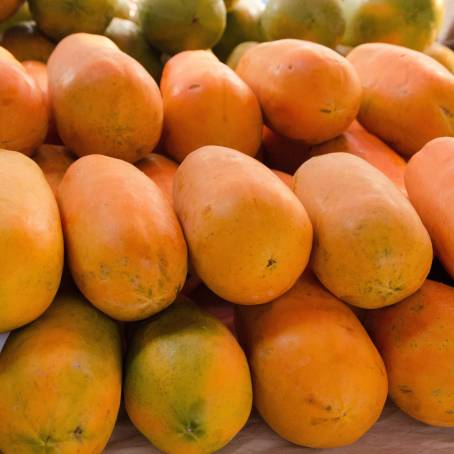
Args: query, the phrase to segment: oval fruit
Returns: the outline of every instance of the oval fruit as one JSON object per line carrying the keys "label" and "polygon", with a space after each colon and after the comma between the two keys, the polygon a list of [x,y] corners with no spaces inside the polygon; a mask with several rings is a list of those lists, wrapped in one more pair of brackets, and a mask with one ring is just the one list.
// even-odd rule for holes
{"label": "oval fruit", "polygon": [[384,360],[388,372],[390,396],[399,408],[412,417],[431,425],[445,427],[454,427],[454,370],[449,366],[454,360],[454,288],[443,284],[427,280],[418,292],[395,306],[374,311],[369,311],[366,317],[366,325]]}
{"label": "oval fruit", "polygon": [[14,57],[20,61],[31,60],[40,61],[46,63],[50,55],[53,51],[55,47],[55,44],[39,31],[36,25],[33,21],[27,21],[23,22],[20,22],[7,29],[3,34],[0,44],[15,56]]}
{"label": "oval fruit", "polygon": [[354,66],[361,80],[363,88],[363,97],[358,119],[368,131],[378,136],[399,152],[409,157],[418,151],[429,141],[440,136],[454,136],[454,76],[443,66],[428,56],[418,52],[398,46],[377,43],[358,46],[350,52],[347,58]]}
{"label": "oval fruit", "polygon": [[253,92],[230,68],[219,61],[210,51],[187,51],[172,58],[165,66],[161,82],[161,88],[164,104],[164,144],[166,151],[171,157],[180,162],[191,152],[203,146],[214,145],[230,147],[252,156],[257,153],[261,142],[262,118],[259,104]]}
{"label": "oval fruit", "polygon": [[370,309],[390,305],[402,300],[419,289],[427,276],[432,262],[432,248],[430,238],[414,208],[398,188],[381,172],[359,157],[344,153],[331,153],[323,156],[311,158],[300,167],[294,177],[294,191],[306,208],[314,227],[314,247],[311,259],[311,266],[322,283],[329,291],[342,300],[355,306]]}
{"label": "oval fruit", "polygon": [[160,190],[148,177],[129,163],[101,155],[93,155],[79,159],[69,168],[60,184],[58,195],[68,253],[68,261],[72,275],[78,287],[91,303],[113,318],[128,321],[143,319],[161,310],[173,302],[184,284],[187,270],[187,251],[183,235],[172,207]]}
{"label": "oval fruit", "polygon": [[263,130],[262,141],[264,153],[264,162],[268,167],[273,168],[292,174],[299,168],[301,164],[311,157],[310,154],[311,146],[301,141],[292,140],[285,137],[264,126]]}
{"label": "oval fruit", "polygon": [[139,328],[133,338],[127,359],[125,389],[126,410],[133,423],[160,451],[172,454],[183,453],[187,454],[210,453],[217,451],[229,442],[244,426],[250,414],[252,403],[252,394],[250,372],[244,353],[231,333],[218,319],[199,308],[189,300],[183,298]]}
{"label": "oval fruit", "polygon": [[444,4],[443,0],[358,0],[344,0],[344,11],[347,22],[347,26],[343,40],[344,45],[357,46],[363,43],[374,42],[383,42],[403,46],[422,51],[435,41],[443,23]]}
{"label": "oval fruit", "polygon": [[19,62],[5,49],[0,46],[0,71],[2,81],[0,85],[0,147],[21,152],[29,156],[43,142],[47,132],[48,122],[47,103],[44,95],[33,79]]}
{"label": "oval fruit", "polygon": [[158,52],[151,47],[148,43],[143,32],[137,24],[130,20],[114,18],[106,30],[105,35],[110,39],[123,51],[135,59],[147,70],[157,83],[159,83],[162,70],[162,66]]}
{"label": "oval fruit", "polygon": [[33,321],[43,313],[51,303],[60,284],[63,265],[63,239],[60,219],[57,204],[50,188],[38,166],[29,158],[17,152],[0,150],[0,247],[2,258],[0,265],[1,284],[0,289],[0,332],[12,330]]}
{"label": "oval fruit", "polygon": [[452,73],[454,73],[454,51],[448,47],[441,44],[437,42],[435,42],[428,48],[423,52],[436,60],[444,66]]}
{"label": "oval fruit", "polygon": [[454,204],[454,138],[439,138],[430,142],[412,157],[407,167],[405,175],[405,182],[411,202],[418,212],[432,239],[436,253],[449,273],[454,279],[454,214],[453,210]]}
{"label": "oval fruit", "polygon": [[405,194],[407,193],[405,188],[404,177],[406,163],[404,159],[377,137],[367,131],[355,120],[350,127],[341,135],[325,143],[312,148],[310,154],[316,156],[336,152],[346,152],[357,156],[365,160],[382,172]]}
{"label": "oval fruit", "polygon": [[302,273],[308,261],[312,243],[312,228],[304,208],[284,183],[270,170],[256,160],[237,151],[226,148],[209,146],[201,148],[191,153],[179,167],[174,179],[174,204],[189,246],[192,262],[199,277],[213,292],[228,301],[241,304],[260,304],[270,301],[288,290]]}
{"label": "oval fruit", "polygon": [[76,159],[74,155],[66,148],[62,146],[45,144],[39,147],[33,158],[33,159],[41,169],[45,176],[49,185],[54,193],[55,197],[57,194],[59,185],[66,171],[69,167]]}
{"label": "oval fruit", "polygon": [[213,50],[216,55],[224,62],[236,46],[244,42],[251,41],[262,41],[262,33],[260,21],[264,6],[261,0],[239,0],[231,9],[227,14],[227,18],[226,27],[221,39],[216,45]]}
{"label": "oval fruit", "polygon": [[329,448],[347,445],[354,442],[370,429],[380,416],[388,392],[386,372],[382,359],[361,324],[349,308],[323,288],[308,272],[284,295],[267,305],[251,307],[237,307],[235,325],[249,360],[253,381],[254,403],[260,414],[269,426],[282,437],[296,444],[316,448]]}
{"label": "oval fruit", "polygon": [[24,0],[2,0],[1,4],[0,5],[0,22],[4,21],[14,15],[19,9],[24,2]]}
{"label": "oval fruit", "polygon": [[345,30],[345,21],[343,11],[343,2],[339,0],[268,0],[264,11],[261,20],[262,27],[265,37],[269,41],[290,38],[311,41],[333,48],[340,42]]}
{"label": "oval fruit", "polygon": [[206,49],[213,47],[220,40],[226,25],[226,7],[223,0],[168,0],[141,0],[139,16],[142,28],[150,44],[164,53],[175,54],[185,50]]}
{"label": "oval fruit", "polygon": [[28,0],[30,8],[33,18],[37,23],[41,31],[54,40],[60,40],[69,35],[80,32],[99,34],[103,33],[114,16],[117,0],[70,0],[60,1],[38,0]]}
{"label": "oval fruit", "polygon": [[162,100],[158,87],[153,79],[139,63],[119,49],[112,41],[105,37],[86,34],[74,34],[60,42],[49,60],[48,68],[49,78],[49,88],[59,134],[66,146],[79,156],[101,153],[133,162],[137,161],[151,152],[158,142],[161,134],[163,118]]}
{"label": "oval fruit", "polygon": [[143,159],[136,163],[136,167],[151,179],[152,179],[162,192],[170,203],[173,204],[173,182],[178,166],[175,162],[162,155],[155,153],[151,153]]}
{"label": "oval fruit", "polygon": [[332,50],[318,44],[294,39],[287,39],[266,43],[262,43],[248,50],[241,59],[235,71],[252,89],[258,98],[268,125],[275,131],[291,139],[303,140],[309,143],[320,143],[335,137],[344,131],[355,118],[360,106],[361,98],[361,84],[352,65],[344,58]]}
{"label": "oval fruit", "polygon": [[11,334],[0,356],[0,448],[5,453],[33,454],[39,452],[59,452],[67,454],[97,454],[102,452],[112,433],[120,406],[122,361],[121,356],[122,345],[118,325],[86,302],[77,294],[61,294],[42,317],[31,324]]}

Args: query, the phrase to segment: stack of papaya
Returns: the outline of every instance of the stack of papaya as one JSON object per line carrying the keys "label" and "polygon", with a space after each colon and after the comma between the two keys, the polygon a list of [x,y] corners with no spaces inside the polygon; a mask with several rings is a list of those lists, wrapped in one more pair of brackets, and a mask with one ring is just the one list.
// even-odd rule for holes
{"label": "stack of papaya", "polygon": [[388,396],[406,414],[429,425],[454,428],[454,269],[454,53],[436,42],[444,10],[441,1],[375,0],[279,0],[141,0],[28,0],[5,0],[0,5],[0,331],[10,334],[0,354],[0,453],[103,453],[113,432],[122,400],[132,424],[160,451],[171,454],[212,453],[224,448],[246,425],[253,406],[267,425],[285,440],[304,447],[329,448],[353,444],[379,420]]}

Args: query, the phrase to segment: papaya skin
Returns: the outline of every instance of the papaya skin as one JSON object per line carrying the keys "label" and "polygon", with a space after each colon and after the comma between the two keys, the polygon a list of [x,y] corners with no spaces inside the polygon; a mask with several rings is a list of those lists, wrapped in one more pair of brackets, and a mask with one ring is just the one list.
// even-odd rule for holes
{"label": "papaya skin", "polygon": [[228,66],[221,63],[213,53],[205,51],[188,51],[176,55],[165,65],[161,82],[161,88],[164,104],[164,145],[169,156],[180,162],[191,152],[203,146],[215,145],[233,148],[251,156],[256,155],[261,143],[262,118],[259,104],[253,92]]}
{"label": "papaya skin", "polygon": [[417,153],[410,160],[405,173],[405,181],[411,202],[420,216],[432,239],[435,251],[449,274],[454,278],[454,241],[453,237],[454,227],[454,214],[452,210],[454,203],[454,138],[438,138],[428,143]]}
{"label": "papaya skin", "polygon": [[66,146],[79,156],[101,153],[131,162],[135,162],[150,153],[158,143],[161,134],[163,118],[162,99],[158,87],[153,79],[143,67],[134,59],[121,51],[111,40],[102,36],[79,33],[71,35],[60,42],[51,56],[48,65],[50,98],[51,98],[59,135]]}
{"label": "papaya skin", "polygon": [[311,268],[326,288],[344,302],[367,309],[379,308],[397,303],[418,290],[428,275],[433,257],[430,237],[416,211],[399,189],[380,171],[359,157],[339,152],[312,158],[302,165],[294,175],[294,191],[306,208],[314,227],[314,245],[311,261]]}
{"label": "papaya skin", "polygon": [[405,160],[398,154],[377,137],[369,133],[355,120],[343,134],[323,144],[311,148],[310,152],[311,156],[317,156],[334,152],[346,152],[362,158],[381,171],[400,189],[402,193],[407,194],[404,181],[404,176],[406,165]]}
{"label": "papaya skin", "polygon": [[256,95],[262,108],[266,125],[289,139],[300,140],[313,144],[321,143],[335,137],[344,131],[356,117],[361,101],[361,83],[352,66],[346,59],[331,49],[312,42],[292,39],[284,39],[260,44],[247,50],[240,60],[236,69],[237,74],[250,86]]}
{"label": "papaya skin", "polygon": [[24,0],[2,0],[1,4],[0,5],[0,22],[2,22],[14,15],[19,9],[24,2]]}
{"label": "papaya skin", "polygon": [[275,175],[276,175],[291,189],[293,189],[293,179],[292,175],[289,175],[289,174],[279,170],[271,169]]}
{"label": "papaya skin", "polygon": [[247,41],[237,45],[232,51],[228,57],[226,61],[226,63],[231,69],[235,70],[241,58],[244,54],[245,52],[251,48],[256,46],[260,42],[252,41]]}
{"label": "papaya skin", "polygon": [[33,79],[9,51],[0,46],[0,72],[2,76],[2,82],[0,86],[0,149],[2,148],[21,152],[29,156],[33,154],[34,150],[42,144],[47,133],[48,123],[48,115],[46,99],[42,92]]}
{"label": "papaya skin", "polygon": [[367,311],[365,324],[382,356],[388,372],[390,396],[399,408],[412,417],[430,425],[444,427],[454,427],[454,384],[453,370],[449,365],[454,361],[454,287],[427,280],[418,292],[395,306],[374,311]]}
{"label": "papaya skin", "polygon": [[354,66],[359,76],[363,89],[363,97],[358,118],[359,122],[370,132],[376,135],[405,157],[410,157],[431,140],[438,137],[454,135],[454,75],[442,65],[427,55],[395,45],[379,43],[362,44],[355,48],[346,57]]}
{"label": "papaya skin", "polygon": [[329,448],[347,445],[354,442],[370,429],[380,416],[388,392],[386,372],[382,359],[361,324],[349,308],[323,288],[310,273],[305,272],[292,289],[271,303],[261,306],[236,306],[235,326],[241,343],[245,349],[251,368],[255,406],[268,425],[282,437],[296,444],[316,448]]}
{"label": "papaya skin", "polygon": [[171,454],[202,454],[215,452],[227,444],[247,422],[252,407],[252,394],[250,372],[245,356],[236,340],[226,327],[213,316],[197,307],[192,301],[180,298],[176,303],[140,327],[134,335],[127,358],[125,388],[125,402],[128,415],[136,426],[159,450]]}
{"label": "papaya skin", "polygon": [[69,268],[78,287],[91,303],[113,318],[124,321],[131,321],[143,319],[161,310],[173,302],[183,286],[187,271],[187,250],[183,235],[172,207],[155,183],[130,163],[100,155],[92,155],[77,160],[67,171],[58,189],[58,198],[67,247]]}
{"label": "papaya skin", "polygon": [[24,325],[39,317],[50,305],[59,287],[63,265],[63,238],[60,217],[54,196],[41,170],[31,159],[17,152],[0,150],[0,248],[3,258],[0,262],[0,273],[2,281],[0,288],[0,332],[6,332]]}
{"label": "papaya skin", "polygon": [[40,319],[10,335],[0,357],[0,450],[5,453],[36,454],[46,452],[72,454],[93,454],[102,452],[112,434],[119,408],[121,393],[121,338],[117,324],[89,305],[79,294],[60,294],[50,308]]}
{"label": "papaya skin", "polygon": [[261,304],[271,300],[288,290],[294,283],[307,265],[312,244],[312,228],[304,208],[285,184],[268,168],[256,160],[235,150],[213,146],[201,148],[191,153],[179,167],[174,179],[174,206],[183,228],[190,252],[191,261],[199,277],[212,291],[225,300],[239,304]]}
{"label": "papaya skin", "polygon": [[77,158],[66,148],[62,146],[45,144],[39,147],[32,159],[38,164],[44,175],[55,196],[57,196],[59,185],[66,171]]}
{"label": "papaya skin", "polygon": [[452,73],[454,73],[454,51],[448,47],[442,44],[435,42],[423,52],[436,60],[444,66]]}

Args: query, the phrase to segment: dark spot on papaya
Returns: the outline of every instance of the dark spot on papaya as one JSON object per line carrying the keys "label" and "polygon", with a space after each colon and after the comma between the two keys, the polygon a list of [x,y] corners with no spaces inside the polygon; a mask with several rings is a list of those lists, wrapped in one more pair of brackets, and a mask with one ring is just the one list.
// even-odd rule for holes
{"label": "dark spot on papaya", "polygon": [[417,302],[417,303],[411,306],[410,309],[411,311],[415,312],[419,312],[424,308],[424,304],[421,302]]}
{"label": "dark spot on papaya", "polygon": [[409,394],[413,393],[413,390],[407,385],[399,385],[398,387],[399,391],[405,394]]}
{"label": "dark spot on papaya", "polygon": [[329,405],[325,407],[326,412],[327,411],[331,411],[332,410],[332,406],[330,405]]}
{"label": "dark spot on papaya", "polygon": [[271,258],[270,258],[267,263],[267,268],[275,267],[273,266],[278,262],[275,259]]}
{"label": "dark spot on papaya", "polygon": [[199,84],[191,84],[193,85],[189,86],[189,90],[192,90],[201,88],[201,85]]}
{"label": "dark spot on papaya", "polygon": [[440,108],[445,116],[449,118],[453,118],[454,116],[454,112],[453,112],[445,106],[440,106]]}
{"label": "dark spot on papaya", "polygon": [[321,111],[319,112],[326,113],[332,113],[332,110],[324,108],[323,108],[319,110]]}
{"label": "dark spot on papaya", "polygon": [[192,23],[193,24],[195,24],[199,22],[199,20],[197,16],[195,16],[194,18],[193,16]]}
{"label": "dark spot on papaya", "polygon": [[449,409],[451,410],[447,410],[446,413],[452,415],[450,414],[454,414],[454,409]]}
{"label": "dark spot on papaya", "polygon": [[80,426],[77,426],[73,432],[75,438],[79,440],[82,438],[83,430]]}
{"label": "dark spot on papaya", "polygon": [[293,66],[294,65],[290,64],[287,66],[288,70],[291,70],[289,71],[293,70]]}

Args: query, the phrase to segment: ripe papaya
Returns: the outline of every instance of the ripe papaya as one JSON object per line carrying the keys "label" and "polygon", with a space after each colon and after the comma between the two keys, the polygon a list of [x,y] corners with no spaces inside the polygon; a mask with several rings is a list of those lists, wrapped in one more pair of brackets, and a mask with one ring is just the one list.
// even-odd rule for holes
{"label": "ripe papaya", "polygon": [[165,66],[161,82],[161,88],[164,104],[164,145],[167,152],[171,157],[180,162],[191,152],[203,146],[214,145],[230,147],[252,156],[257,153],[261,140],[262,120],[260,107],[256,97],[250,88],[230,68],[219,61],[210,51],[187,51],[174,56]]}
{"label": "ripe papaya", "polygon": [[255,41],[246,41],[236,46],[232,51],[228,57],[226,61],[226,63],[231,69],[235,70],[241,58],[246,51],[251,48],[256,46],[259,43]]}
{"label": "ripe papaya", "polygon": [[58,41],[69,35],[81,32],[97,34],[102,34],[110,23],[114,16],[117,3],[117,0],[70,0],[60,1],[38,0],[28,0],[31,12],[41,31],[51,38]]}
{"label": "ripe papaya", "polygon": [[77,160],[67,171],[59,186],[58,197],[67,247],[69,267],[76,284],[89,301],[113,318],[128,321],[143,319],[161,310],[173,302],[184,284],[187,270],[187,252],[184,237],[172,207],[155,183],[134,166],[121,160],[100,155],[90,155]]}
{"label": "ripe papaya", "polygon": [[47,133],[48,125],[48,107],[46,98],[32,77],[27,73],[25,69],[8,50],[0,47],[0,71],[1,75],[0,94],[0,148],[18,151],[30,156],[37,147],[42,144]]}
{"label": "ripe papaya", "polygon": [[445,67],[427,55],[399,46],[380,43],[362,44],[353,49],[347,57],[358,73],[363,89],[363,95],[358,120],[370,132],[376,135],[386,142],[394,149],[408,158],[421,149],[426,143],[435,138],[443,136],[454,136],[454,75]]}
{"label": "ripe papaya", "polygon": [[316,448],[330,448],[351,444],[363,435],[379,418],[387,396],[387,381],[386,372],[382,359],[359,321],[348,307],[324,289],[310,273],[305,273],[289,291],[271,303],[261,306],[237,306],[235,324],[241,343],[244,347],[251,368],[255,406],[268,425],[282,437],[296,444]]}
{"label": "ripe papaya", "polygon": [[249,49],[242,57],[236,69],[237,74],[251,87],[258,99],[268,126],[275,131],[291,139],[305,141],[312,144],[318,144],[335,137],[344,131],[356,117],[361,103],[361,83],[352,65],[343,57],[333,50],[315,43],[293,39],[284,39],[257,45]]}
{"label": "ripe papaya", "polygon": [[240,304],[260,304],[270,301],[288,290],[302,273],[307,264],[312,244],[312,228],[304,208],[289,188],[268,168],[256,160],[240,152],[226,148],[209,146],[200,148],[189,155],[178,168],[174,182],[174,203],[177,214],[183,227],[195,270],[204,283],[216,294],[228,301]]}
{"label": "ripe papaya", "polygon": [[200,309],[191,301],[181,297],[177,302],[141,326],[134,335],[128,352],[124,395],[127,413],[138,429],[161,451],[171,454],[183,453],[188,454],[211,453],[221,449],[241,430],[249,416],[252,404],[251,378],[245,355],[229,330],[215,317]]}
{"label": "ripe papaya", "polygon": [[40,452],[56,452],[68,454],[101,454],[112,433],[119,409],[121,393],[122,349],[120,333],[116,323],[91,306],[79,294],[60,294],[46,313],[33,323],[12,333],[9,337],[0,358],[0,450],[6,454],[34,454]]}
{"label": "ripe papaya", "polygon": [[33,158],[33,159],[41,169],[55,196],[57,196],[58,188],[63,177],[66,171],[69,167],[77,158],[66,148],[62,146],[45,144],[39,147]]}
{"label": "ripe papaya", "polygon": [[410,160],[405,173],[405,182],[411,202],[416,209],[429,232],[433,242],[435,251],[446,269],[454,279],[454,214],[453,210],[454,204],[454,138],[437,138],[427,144],[417,153]]}
{"label": "ripe papaya", "polygon": [[384,174],[362,159],[353,155],[339,152],[311,158],[300,167],[294,177],[294,191],[306,208],[314,227],[314,248],[311,259],[311,266],[324,286],[340,299],[355,306],[370,309],[386,306],[399,302],[419,289],[428,275],[432,262],[432,247],[430,238],[416,211],[405,196]]}
{"label": "ripe papaya", "polygon": [[101,153],[133,162],[137,161],[151,152],[158,142],[161,134],[163,118],[162,99],[158,87],[153,79],[137,61],[123,52],[107,37],[80,33],[71,35],[60,42],[51,56],[48,65],[50,95],[55,115],[59,135],[66,146],[79,156]]}
{"label": "ripe papaya", "polygon": [[365,324],[382,356],[388,372],[390,396],[399,408],[414,418],[431,425],[445,427],[454,427],[454,371],[450,366],[454,360],[454,288],[434,281],[427,280],[418,292],[398,304],[388,308],[366,312]]}
{"label": "ripe papaya", "polygon": [[24,0],[2,0],[1,4],[0,5],[0,22],[2,22],[14,15],[19,9],[24,2]]}
{"label": "ripe papaya", "polygon": [[35,320],[49,307],[59,287],[63,265],[63,238],[60,218],[55,198],[43,174],[37,165],[29,158],[20,153],[12,151],[0,150],[0,248],[1,252],[0,269],[1,282],[0,289],[0,332],[12,330]]}
{"label": "ripe papaya", "polygon": [[452,73],[454,73],[454,51],[448,47],[438,42],[435,42],[423,52],[436,60],[448,69]]}

